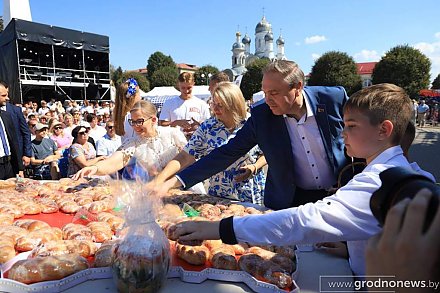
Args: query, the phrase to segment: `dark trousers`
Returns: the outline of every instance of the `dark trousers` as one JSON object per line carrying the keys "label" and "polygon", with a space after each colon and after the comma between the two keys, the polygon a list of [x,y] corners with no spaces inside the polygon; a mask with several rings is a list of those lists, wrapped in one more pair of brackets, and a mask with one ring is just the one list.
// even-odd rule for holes
{"label": "dark trousers", "polygon": [[296,187],[296,189],[292,207],[296,207],[310,202],[313,203],[324,198],[324,197],[328,196],[328,191],[323,189],[321,190],[305,190],[298,187]]}
{"label": "dark trousers", "polygon": [[0,180],[4,180],[15,177],[16,175],[14,172],[10,161],[6,161],[8,162],[4,162],[0,163]]}

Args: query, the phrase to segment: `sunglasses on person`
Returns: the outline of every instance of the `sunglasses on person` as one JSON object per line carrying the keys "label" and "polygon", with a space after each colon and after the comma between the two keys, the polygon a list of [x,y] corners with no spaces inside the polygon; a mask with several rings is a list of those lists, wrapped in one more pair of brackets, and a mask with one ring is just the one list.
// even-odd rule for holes
{"label": "sunglasses on person", "polygon": [[142,125],[147,121],[153,118],[154,117],[151,117],[147,119],[140,119],[136,120],[128,119],[128,122],[130,126],[140,126]]}
{"label": "sunglasses on person", "polygon": [[89,133],[89,130],[84,130],[86,131],[81,131],[77,133],[80,135],[85,135]]}
{"label": "sunglasses on person", "polygon": [[53,128],[56,130],[60,130],[63,129],[61,126],[57,126]]}
{"label": "sunglasses on person", "polygon": [[110,130],[114,128],[114,126],[107,126],[107,129],[111,129]]}

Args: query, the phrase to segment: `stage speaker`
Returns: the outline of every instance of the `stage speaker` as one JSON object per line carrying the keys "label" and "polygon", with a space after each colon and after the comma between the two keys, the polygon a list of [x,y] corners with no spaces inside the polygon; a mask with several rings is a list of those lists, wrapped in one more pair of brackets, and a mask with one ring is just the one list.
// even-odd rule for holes
{"label": "stage speaker", "polygon": [[101,98],[101,96],[99,90],[101,87],[102,89],[102,85],[93,83],[89,83],[88,87],[87,88],[87,99],[92,100],[100,100]]}

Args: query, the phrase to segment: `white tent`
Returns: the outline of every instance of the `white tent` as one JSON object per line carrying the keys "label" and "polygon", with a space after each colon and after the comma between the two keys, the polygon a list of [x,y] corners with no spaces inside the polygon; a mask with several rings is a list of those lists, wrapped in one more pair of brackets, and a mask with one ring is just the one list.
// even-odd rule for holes
{"label": "white tent", "polygon": [[264,99],[265,97],[264,92],[262,91],[260,91],[254,94],[253,94],[252,98],[254,104],[255,103],[259,101]]}
{"label": "white tent", "polygon": [[[151,102],[157,107],[159,112],[160,112],[164,102],[169,99],[175,96],[179,96],[180,92],[175,88],[171,86],[165,87],[156,87],[152,90],[147,93],[141,93],[141,97]],[[193,89],[192,94],[197,97],[205,101],[209,100],[210,94],[207,86],[194,86]]]}

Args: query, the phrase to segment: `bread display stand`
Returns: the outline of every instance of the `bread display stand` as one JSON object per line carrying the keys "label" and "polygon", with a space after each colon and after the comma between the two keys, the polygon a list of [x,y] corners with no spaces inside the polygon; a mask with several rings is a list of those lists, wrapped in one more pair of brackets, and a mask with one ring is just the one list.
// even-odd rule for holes
{"label": "bread display stand", "polygon": [[[36,283],[31,285],[27,285],[16,281],[5,278],[3,275],[16,261],[27,258],[30,252],[19,254],[13,259],[6,263],[2,266],[0,282],[0,292],[7,292],[21,293],[30,292],[34,292],[38,293],[43,292],[48,293],[57,292],[61,292],[82,283],[90,280],[107,279],[112,279],[112,271],[110,267],[98,268],[91,268],[77,273],[57,281],[51,281]],[[207,268],[199,272],[186,270],[181,267],[174,266],[169,268],[168,278],[179,278],[184,282],[200,284],[206,280],[212,280],[232,282],[240,282],[245,284],[251,288],[254,292],[263,293],[274,293],[278,292],[283,293],[296,293],[300,291],[294,280],[292,291],[288,291],[281,289],[276,286],[256,279],[246,272],[240,271],[223,270],[211,268]],[[295,279],[295,271],[292,278]],[[297,268],[298,271],[298,263]]]}

